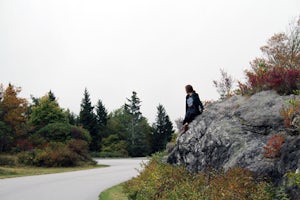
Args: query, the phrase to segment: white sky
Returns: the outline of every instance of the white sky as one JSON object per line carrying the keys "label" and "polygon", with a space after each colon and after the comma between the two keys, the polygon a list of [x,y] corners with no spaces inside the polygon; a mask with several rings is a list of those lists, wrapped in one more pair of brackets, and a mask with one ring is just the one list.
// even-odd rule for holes
{"label": "white sky", "polygon": [[300,0],[212,0],[208,1],[194,0],[189,1],[167,0],[41,0],[0,0],[0,82],[6,86],[9,82],[22,88],[21,96],[29,99],[31,94],[37,97],[41,97],[51,89],[58,98],[61,106],[78,114],[85,86],[90,93],[93,104],[100,98],[109,111],[113,111],[125,103],[127,97],[131,96],[133,90],[137,92],[142,102],[142,112],[152,124],[155,118],[158,104],[163,104],[172,121],[184,115],[185,103],[185,96],[184,85],[192,84],[202,100],[217,99],[219,95],[211,82],[220,78],[219,68],[223,68],[236,79],[240,80],[244,78],[243,71],[249,68],[249,62],[260,55],[259,47],[263,46],[274,33],[285,31],[289,22],[300,14]]}

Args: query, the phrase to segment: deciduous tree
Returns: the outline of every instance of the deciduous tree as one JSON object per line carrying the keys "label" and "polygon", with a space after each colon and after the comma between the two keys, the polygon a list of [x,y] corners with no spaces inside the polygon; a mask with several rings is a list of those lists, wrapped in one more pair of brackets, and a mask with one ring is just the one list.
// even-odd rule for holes
{"label": "deciduous tree", "polygon": [[258,92],[262,90],[268,90],[272,89],[276,91],[281,94],[291,94],[296,90],[300,90],[300,15],[296,20],[290,23],[287,33],[279,33],[275,34],[268,40],[266,45],[261,47],[262,57],[257,58],[250,62],[251,70],[245,70],[247,81],[245,84],[239,82],[239,90],[242,94],[247,93],[252,93]]}
{"label": "deciduous tree", "polygon": [[39,99],[37,105],[36,105],[31,108],[32,110],[30,116],[30,123],[34,128],[34,130],[37,130],[51,123],[66,123],[68,122],[67,117],[64,111],[59,105],[57,101],[50,98],[49,94],[46,95]]}
{"label": "deciduous tree", "polygon": [[261,50],[263,54],[265,62],[269,67],[273,67],[278,66],[291,69],[294,69],[300,66],[300,16],[298,19],[290,23],[288,29],[287,33],[279,33],[275,34],[268,40],[266,45],[261,47]]}
{"label": "deciduous tree", "polygon": [[217,90],[220,95],[221,99],[223,99],[232,95],[232,89],[234,81],[232,77],[226,71],[222,69],[220,69],[221,75],[221,79],[218,81],[214,80],[213,83]]}
{"label": "deciduous tree", "polygon": [[28,102],[25,98],[18,97],[19,93],[21,92],[21,88],[20,87],[16,87],[10,84],[9,84],[5,91],[1,93],[2,99],[1,97],[0,106],[0,120],[1,120],[7,125],[11,128],[12,133],[14,134],[13,138],[15,139],[20,136],[24,134],[25,134],[25,126],[24,128],[27,118],[26,120],[25,114],[27,110],[27,106]]}

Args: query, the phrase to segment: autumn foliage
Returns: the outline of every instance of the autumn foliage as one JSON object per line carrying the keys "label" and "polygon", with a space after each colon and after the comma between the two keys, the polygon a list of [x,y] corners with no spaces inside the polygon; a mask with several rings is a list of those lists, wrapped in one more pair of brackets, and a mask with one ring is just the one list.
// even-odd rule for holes
{"label": "autumn foliage", "polygon": [[134,200],[141,200],[148,199],[159,200],[179,199],[196,200],[200,199],[213,200],[226,200],[230,199],[241,200],[250,200],[254,199],[267,200],[273,199],[273,195],[270,186],[265,182],[259,182],[254,179],[248,170],[238,167],[232,168],[225,172],[223,171],[216,171],[212,170],[205,173],[194,174],[189,172],[182,166],[174,166],[162,162],[160,157],[156,155],[149,163],[144,165],[144,170],[140,172],[139,176],[127,182],[124,187],[124,191],[128,194],[128,198]]}
{"label": "autumn foliage", "polygon": [[[60,107],[54,95],[51,91],[41,98],[33,98],[33,104],[29,106],[27,100],[18,96],[21,91],[21,87],[16,87],[10,84],[4,89],[0,83],[0,151],[12,154],[16,154],[16,164],[54,167],[60,166],[64,167],[86,164],[95,164],[88,152],[88,146],[92,140],[89,132],[83,128],[69,124],[65,110]],[[8,163],[7,157],[2,157],[0,161],[0,165],[4,165]]]}
{"label": "autumn foliage", "polygon": [[299,81],[300,75],[300,68],[296,69],[290,69],[282,67],[277,66],[273,67],[267,67],[262,65],[256,68],[251,68],[254,70],[250,71],[246,71],[246,76],[248,80],[248,87],[242,84],[240,84],[240,90],[246,91],[244,90],[250,89],[254,92],[256,92],[264,90],[274,90],[278,92],[280,94],[292,94],[294,91],[299,89],[300,79]]}
{"label": "autumn foliage", "polygon": [[285,140],[285,138],[283,136],[279,135],[273,135],[267,142],[266,146],[263,148],[265,149],[264,156],[267,158],[275,158],[280,156],[280,151],[283,144]]}
{"label": "autumn foliage", "polygon": [[292,122],[295,116],[300,114],[300,100],[297,100],[294,98],[289,101],[289,106],[287,107],[283,107],[280,111],[281,116],[284,118],[284,123],[285,127],[290,128],[292,124]]}
{"label": "autumn foliage", "polygon": [[22,139],[23,136],[26,135],[26,125],[27,117],[26,119],[27,104],[27,100],[18,96],[21,91],[21,88],[13,86],[10,83],[6,89],[4,89],[2,84],[0,84],[0,151],[6,151],[10,150],[13,145],[15,144],[17,140]]}
{"label": "autumn foliage", "polygon": [[263,56],[259,58],[254,59],[251,63],[251,70],[246,70],[245,73],[247,81],[244,83],[239,82],[239,92],[243,94],[252,93],[258,92],[264,90],[276,90],[280,94],[292,94],[296,90],[300,89],[300,17],[296,21],[290,24],[289,29],[286,33],[279,33],[275,34],[268,40],[266,45],[261,48]]}
{"label": "autumn foliage", "polygon": [[23,126],[25,125],[26,119],[25,114],[27,110],[27,105],[28,103],[26,99],[18,97],[19,93],[21,92],[21,88],[20,87],[16,87],[10,84],[9,85],[4,92],[3,90],[0,100],[0,119],[8,125],[15,134],[15,136],[20,136],[24,134],[24,130]]}
{"label": "autumn foliage", "polygon": [[27,165],[41,166],[52,167],[63,167],[76,166],[84,164],[95,164],[88,153],[88,145],[86,141],[80,140],[71,140],[66,143],[58,142],[53,142],[47,143],[43,149],[35,149],[31,151],[23,151],[18,154],[18,161],[20,164]]}

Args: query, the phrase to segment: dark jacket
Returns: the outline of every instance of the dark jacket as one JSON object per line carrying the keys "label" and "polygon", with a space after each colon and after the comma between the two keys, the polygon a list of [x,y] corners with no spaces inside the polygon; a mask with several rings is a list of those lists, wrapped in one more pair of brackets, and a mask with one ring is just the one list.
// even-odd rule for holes
{"label": "dark jacket", "polygon": [[[194,93],[190,96],[188,94],[186,97],[186,112],[195,113],[193,114],[199,115],[203,112],[204,108],[202,103],[200,99],[198,94],[196,92],[192,92]],[[192,102],[188,102],[190,97],[192,98]],[[192,105],[189,105],[190,104]]]}

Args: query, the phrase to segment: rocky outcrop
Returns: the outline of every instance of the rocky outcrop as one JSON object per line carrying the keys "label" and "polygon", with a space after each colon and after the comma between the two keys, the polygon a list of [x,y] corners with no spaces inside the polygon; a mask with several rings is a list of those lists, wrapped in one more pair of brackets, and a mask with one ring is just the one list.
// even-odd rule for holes
{"label": "rocky outcrop", "polygon": [[[291,171],[295,172],[297,168],[300,169],[300,137],[291,130],[285,129],[283,119],[279,111],[284,106],[288,106],[288,102],[293,96],[279,96],[275,91],[264,91],[251,96],[236,96],[220,102],[216,102],[207,107],[205,112],[193,121],[189,126],[189,130],[184,134],[179,136],[175,146],[167,158],[168,163],[186,166],[189,171],[194,172],[202,172],[209,168],[222,169],[226,170],[231,167],[236,166],[244,167],[252,171],[255,175],[260,176],[271,177],[276,184],[280,184],[285,173]],[[266,158],[264,155],[266,143],[271,136],[276,134],[280,134],[286,139],[280,151],[280,156],[273,158]]]}

